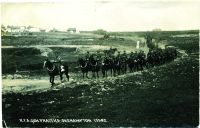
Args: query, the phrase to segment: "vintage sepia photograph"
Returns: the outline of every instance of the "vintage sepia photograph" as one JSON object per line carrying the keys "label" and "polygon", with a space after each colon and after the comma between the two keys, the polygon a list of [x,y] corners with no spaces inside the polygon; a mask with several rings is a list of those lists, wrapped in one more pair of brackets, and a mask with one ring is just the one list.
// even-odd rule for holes
{"label": "vintage sepia photograph", "polygon": [[2,90],[1,94],[2,112],[2,126],[6,128],[9,127],[55,127],[78,128],[90,128],[113,127],[127,128],[134,127],[199,127],[199,54],[200,0],[122,0],[67,0],[65,1],[25,2],[1,2],[1,68]]}

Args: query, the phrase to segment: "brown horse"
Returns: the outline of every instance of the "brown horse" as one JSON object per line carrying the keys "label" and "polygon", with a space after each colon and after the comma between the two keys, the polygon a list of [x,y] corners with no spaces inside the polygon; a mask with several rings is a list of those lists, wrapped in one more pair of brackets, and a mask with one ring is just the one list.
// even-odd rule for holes
{"label": "brown horse", "polygon": [[50,62],[47,58],[44,62],[43,68],[47,68],[46,69],[50,77],[50,82],[53,86],[55,84],[54,81],[55,76],[60,75],[60,79],[62,83],[63,76],[61,75],[65,74],[69,82],[68,67],[69,66],[65,64],[61,64],[60,62],[60,67],[51,62]]}
{"label": "brown horse", "polygon": [[[92,73],[92,77],[97,77],[95,76],[99,77],[99,74],[98,74],[100,70],[100,66],[97,61],[98,60],[92,59],[91,59],[88,61],[82,58],[79,58],[78,62],[80,66],[82,74],[83,74],[83,79],[86,75],[87,78],[90,78],[88,76],[88,72],[91,71]],[[96,72],[96,76],[95,74]]]}

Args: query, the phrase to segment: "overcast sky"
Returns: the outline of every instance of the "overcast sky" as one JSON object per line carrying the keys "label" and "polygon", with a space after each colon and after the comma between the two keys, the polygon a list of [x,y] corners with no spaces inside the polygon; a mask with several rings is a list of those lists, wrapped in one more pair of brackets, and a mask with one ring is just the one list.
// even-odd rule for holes
{"label": "overcast sky", "polygon": [[70,27],[75,27],[79,30],[93,30],[101,28],[110,31],[136,31],[151,30],[156,28],[160,28],[163,30],[180,30],[199,29],[200,17],[200,2],[197,0],[132,0],[106,0],[102,1],[98,0],[86,0],[81,2],[76,0],[69,0],[66,2],[59,2],[27,3],[1,3],[1,24],[8,25],[31,25],[36,27],[47,28],[53,28],[66,29]]}

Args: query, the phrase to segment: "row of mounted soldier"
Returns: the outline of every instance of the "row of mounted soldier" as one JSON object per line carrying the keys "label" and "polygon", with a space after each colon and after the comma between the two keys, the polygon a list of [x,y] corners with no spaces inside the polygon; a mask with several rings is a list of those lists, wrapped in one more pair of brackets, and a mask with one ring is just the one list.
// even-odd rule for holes
{"label": "row of mounted soldier", "polygon": [[[121,74],[125,74],[129,68],[129,72],[137,71],[142,70],[146,68],[152,67],[156,65],[164,64],[164,63],[174,59],[177,57],[177,50],[174,48],[168,48],[162,49],[158,48],[154,49],[150,49],[148,53],[147,52],[147,56],[143,50],[132,52],[128,54],[124,50],[123,53],[122,53],[115,48],[115,49],[106,50],[103,54],[99,52],[98,50],[96,54],[90,54],[88,51],[85,56],[86,57],[83,57],[79,58],[78,62],[79,64],[84,78],[84,76],[88,77],[88,72],[91,71],[93,77],[99,77],[99,72],[101,71],[103,77],[107,77],[108,71],[110,71],[110,75],[113,76],[119,75]],[[117,52],[117,55],[115,55],[115,52]]]}
{"label": "row of mounted soldier", "polygon": [[[132,52],[128,54],[124,50],[123,53],[122,53],[115,48],[112,48],[108,50],[104,50],[104,53],[97,51],[96,54],[90,54],[88,51],[85,56],[78,59],[78,64],[82,73],[83,77],[87,77],[88,79],[88,72],[92,72],[92,77],[99,77],[99,72],[101,71],[103,77],[107,77],[109,73],[111,77],[112,76],[115,76],[127,73],[127,71],[132,72],[142,70],[145,68],[154,67],[154,66],[163,64],[169,61],[174,60],[177,56],[177,52],[176,48],[172,48],[168,47],[170,48],[160,49],[161,48],[150,49],[148,53],[147,52],[147,56],[143,50]],[[50,82],[53,86],[54,84],[54,78],[56,75],[60,75],[60,79],[62,82],[63,76],[61,75],[65,74],[69,82],[69,68],[67,64],[64,64],[60,61],[56,62],[60,65],[59,66],[47,59],[44,62],[44,66],[42,67],[46,68],[48,73],[50,77]],[[116,51],[118,53],[115,55]]]}

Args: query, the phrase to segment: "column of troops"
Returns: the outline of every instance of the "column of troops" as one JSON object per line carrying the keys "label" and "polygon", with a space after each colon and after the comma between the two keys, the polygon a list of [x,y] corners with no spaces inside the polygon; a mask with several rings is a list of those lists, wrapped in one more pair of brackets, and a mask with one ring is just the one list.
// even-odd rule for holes
{"label": "column of troops", "polygon": [[[132,72],[142,70],[145,68],[154,67],[154,66],[163,64],[176,58],[177,56],[177,52],[176,48],[167,48],[163,49],[158,48],[154,49],[150,49],[148,53],[146,55],[145,52],[141,50],[140,51],[130,52],[128,55],[125,50],[121,53],[120,51],[109,49],[111,50],[105,50],[103,53],[99,51],[96,52],[91,54],[88,50],[85,56],[79,59],[79,63],[81,68],[81,71],[84,73],[91,71],[93,72],[93,76],[95,76],[95,71],[97,74],[97,78],[98,76],[98,72],[102,70],[103,77],[107,77],[107,71],[109,71],[110,69],[111,75],[116,76],[116,75],[125,74],[129,69],[129,72]],[[117,54],[114,53],[118,52],[117,53]]]}

